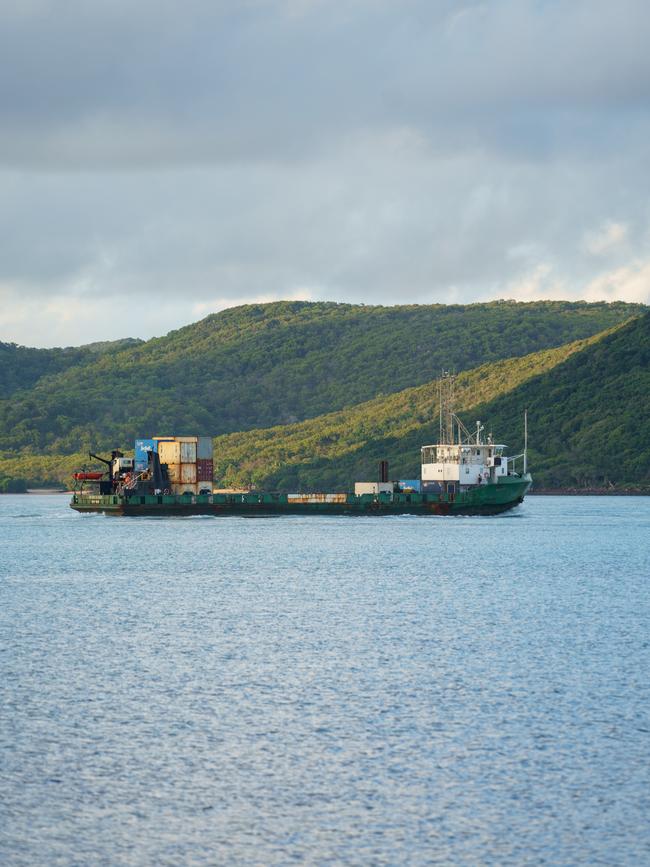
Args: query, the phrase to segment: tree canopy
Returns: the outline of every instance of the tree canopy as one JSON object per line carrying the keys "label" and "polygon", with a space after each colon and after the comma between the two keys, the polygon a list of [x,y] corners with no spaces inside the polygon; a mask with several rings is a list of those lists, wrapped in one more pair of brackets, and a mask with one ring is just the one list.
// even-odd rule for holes
{"label": "tree canopy", "polygon": [[518,303],[505,301],[467,305],[417,305],[390,307],[324,303],[288,302],[232,308],[148,342],[125,341],[64,350],[34,350],[7,344],[0,345],[0,451],[48,454],[73,454],[93,448],[127,447],[136,436],[188,432],[215,435],[301,421],[430,381],[445,367],[460,371],[505,358],[517,357],[593,335],[644,310],[640,305],[551,302]]}
{"label": "tree canopy", "polygon": [[[528,409],[530,428],[530,466],[538,487],[632,486],[650,489],[650,441],[646,433],[650,425],[650,316],[649,312],[588,337],[518,357],[490,362],[459,373],[457,381],[457,410],[469,425],[477,418],[502,442],[509,443],[511,455],[523,446],[523,410]],[[437,379],[293,423],[222,435],[215,439],[215,481],[224,486],[240,485],[281,490],[349,489],[353,481],[374,478],[378,460],[389,459],[392,478],[418,478],[420,446],[438,440],[438,392]],[[0,476],[37,482],[65,480],[87,457],[80,448],[76,454],[0,453]]]}

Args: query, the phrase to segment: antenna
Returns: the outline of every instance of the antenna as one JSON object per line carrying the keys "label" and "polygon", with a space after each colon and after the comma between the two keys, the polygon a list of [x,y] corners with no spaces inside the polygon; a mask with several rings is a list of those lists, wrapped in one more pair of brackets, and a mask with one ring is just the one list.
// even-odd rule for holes
{"label": "antenna", "polygon": [[523,472],[525,476],[527,472],[527,453],[528,431],[528,422],[527,409],[525,409],[524,414],[524,442],[523,465]]}
{"label": "antenna", "polygon": [[455,440],[454,433],[454,393],[455,377],[448,371],[443,371],[439,383],[440,409],[440,435],[439,442],[442,444],[449,444],[453,445]]}

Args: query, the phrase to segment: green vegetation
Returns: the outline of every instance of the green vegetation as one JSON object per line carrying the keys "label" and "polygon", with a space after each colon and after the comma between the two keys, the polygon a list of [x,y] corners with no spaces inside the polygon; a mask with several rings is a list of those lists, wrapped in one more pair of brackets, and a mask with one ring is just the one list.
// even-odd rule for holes
{"label": "green vegetation", "polygon": [[[374,478],[378,461],[384,457],[391,462],[391,477],[419,478],[419,452],[421,445],[438,441],[438,385],[435,381],[326,416],[289,426],[220,437],[215,440],[215,476],[227,485],[255,484],[260,487],[286,489],[347,488],[354,479]],[[469,422],[478,417],[502,441],[509,442],[516,452],[522,444],[522,409],[527,406],[536,448],[530,452],[538,483],[555,482],[548,469],[559,462],[564,474],[560,486],[602,482],[601,450],[593,451],[571,467],[567,461],[567,447],[547,433],[558,421],[558,413],[577,426],[573,411],[574,393],[564,393],[562,403],[548,403],[545,398],[549,381],[563,383],[562,387],[581,394],[582,405],[597,405],[606,426],[610,411],[619,407],[599,402],[599,383],[577,372],[593,371],[595,358],[608,358],[616,349],[615,367],[624,362],[617,350],[636,344],[650,329],[650,315],[621,328],[555,349],[487,365],[461,374],[457,379],[456,402],[458,412]],[[640,394],[648,387],[648,357],[632,375],[630,390]],[[637,478],[634,467],[625,465],[618,476],[610,474],[609,478],[627,481]],[[619,377],[611,371],[598,371],[598,381]],[[646,481],[650,471],[646,454]],[[552,452],[546,448],[552,442]]]}
{"label": "green vegetation", "polygon": [[27,490],[27,484],[25,480],[20,478],[12,478],[0,476],[0,494],[13,493],[25,493]]}
{"label": "green vegetation", "polygon": [[[650,424],[650,313],[627,324],[597,336],[556,349],[488,365],[458,376],[457,409],[470,424],[476,417],[515,453],[523,446],[522,409],[528,408],[531,434],[530,464],[538,487],[566,488],[616,485],[650,489],[650,441],[647,434]],[[218,438],[215,442],[216,477],[231,485],[252,483],[262,487],[285,489],[347,488],[354,479],[375,478],[377,462],[384,457],[391,462],[391,477],[418,478],[420,445],[437,441],[437,382],[432,383],[295,425]]]}
{"label": "green vegetation", "polygon": [[[194,373],[205,388],[204,356],[227,358],[229,346],[231,376],[220,387],[228,386],[232,408],[238,386],[242,395],[253,388],[256,356],[251,347],[267,347],[287,381],[282,394],[280,373],[261,364],[260,383],[275,382],[275,414],[281,416],[289,406],[304,413],[330,395],[335,411],[287,424],[223,435],[215,439],[215,479],[225,485],[247,485],[284,490],[345,489],[356,479],[374,478],[378,459],[389,459],[392,477],[418,478],[420,445],[437,440],[438,397],[436,379],[348,405],[339,394],[337,407],[334,370],[338,370],[351,389],[357,375],[372,393],[380,383],[416,375],[411,341],[402,342],[403,366],[395,357],[382,363],[382,349],[388,357],[395,346],[378,337],[395,311],[405,314],[404,332],[413,335],[411,312],[425,313],[438,327],[426,353],[423,342],[417,348],[438,372],[443,342],[457,359],[472,357],[472,352],[457,339],[463,328],[487,330],[493,336],[492,352],[535,339],[527,332],[529,316],[540,323],[556,317],[555,332],[587,330],[603,317],[616,320],[606,330],[557,346],[486,363],[458,374],[457,409],[469,425],[478,417],[513,453],[521,450],[523,408],[529,408],[530,464],[538,487],[650,486],[650,443],[646,432],[650,425],[650,313],[623,321],[630,308],[624,305],[547,305],[494,304],[452,309],[456,328],[450,327],[449,309],[413,308],[353,308],[343,305],[282,304],[228,311],[155,341],[104,355],[76,370],[70,369],[40,382],[31,392],[19,392],[23,407],[32,405],[33,415],[5,428],[5,441],[46,424],[53,401],[39,412],[40,400],[49,390],[59,397],[76,382],[82,392],[92,383],[104,382],[101,399],[108,401],[106,412],[122,391],[106,389],[101,370],[109,380],[119,375],[140,383],[152,377],[153,398],[134,404],[128,398],[124,403],[141,414],[129,422],[125,409],[116,408],[119,436],[89,426],[71,448],[73,428],[61,424],[59,438],[48,441],[46,454],[37,437],[28,448],[23,438],[20,451],[7,446],[0,454],[0,491],[9,484],[69,482],[71,472],[86,462],[88,446],[129,446],[135,434],[202,430],[197,417],[191,415],[192,401],[179,402],[177,423],[146,417],[157,409],[154,382],[167,368],[172,391],[180,386],[182,369],[190,393]],[[365,339],[356,341],[356,363],[348,356],[348,371],[340,368],[343,345],[318,347],[316,336],[336,331],[340,316],[343,328],[367,328]],[[305,373],[295,342],[299,337],[310,347],[308,358],[330,364],[321,382],[312,373],[313,391],[303,390],[303,403],[292,395],[291,379]],[[498,336],[487,327],[497,314],[507,324]],[[262,400],[263,385],[259,385],[259,405],[271,406],[268,396]],[[178,367],[178,382],[172,377],[170,356]],[[283,338],[274,345],[271,336],[280,328]],[[244,365],[245,350],[250,352],[250,370]],[[268,325],[271,311],[281,324]],[[291,353],[280,349],[294,341]],[[369,312],[372,327],[362,319]],[[550,330],[542,339],[551,343]]]}
{"label": "green vegetation", "polygon": [[7,398],[16,392],[30,388],[45,377],[54,375],[72,368],[78,368],[95,361],[100,356],[107,353],[115,353],[132,346],[138,345],[143,341],[128,338],[120,340],[93,343],[78,347],[46,349],[38,349],[0,342],[0,398]]}
{"label": "green vegetation", "polygon": [[[503,441],[510,443],[512,453],[522,446],[522,408],[528,407],[531,433],[530,459],[537,486],[559,487],[619,485],[650,486],[650,446],[646,432],[650,423],[650,313],[623,325],[561,347],[489,364],[458,375],[457,408],[469,424],[477,417]],[[393,477],[417,478],[420,445],[437,440],[438,397],[436,380],[431,382],[316,418],[288,425],[221,436],[215,440],[215,478],[224,485],[245,485],[288,490],[347,489],[353,480],[374,477],[378,460],[389,458]],[[64,480],[88,458],[82,454],[66,456],[25,454],[0,458],[0,473],[7,477],[21,477],[35,482]]]}
{"label": "green vegetation", "polygon": [[487,418],[506,443],[520,441],[522,407],[528,407],[531,435],[530,461],[539,485],[544,487],[635,486],[650,489],[650,341],[650,314],[646,314],[592,344],[563,363],[491,402],[477,408],[479,418]]}
{"label": "green vegetation", "polygon": [[146,343],[123,342],[71,350],[32,350],[3,343],[1,347],[0,450],[13,455],[66,455],[130,444],[135,436],[175,431],[225,433],[294,422],[344,408],[432,380],[444,366],[461,371],[483,364],[557,346],[593,335],[645,310],[641,305],[552,302],[380,307],[326,303],[281,302],[230,309]]}
{"label": "green vegetation", "polygon": [[0,453],[0,479],[12,480],[20,483],[27,487],[71,486],[72,481],[71,476],[74,471],[89,463],[88,453],[79,453],[71,455],[43,455],[24,453],[17,455],[9,453]]}

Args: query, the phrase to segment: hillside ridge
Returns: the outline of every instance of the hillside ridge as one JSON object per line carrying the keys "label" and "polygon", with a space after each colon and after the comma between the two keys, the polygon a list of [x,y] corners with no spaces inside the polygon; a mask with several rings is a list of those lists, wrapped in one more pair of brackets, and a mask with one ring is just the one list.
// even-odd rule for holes
{"label": "hillside ridge", "polygon": [[[468,305],[410,305],[391,307],[336,304],[332,302],[281,302],[232,308],[147,342],[102,350],[90,360],[85,349],[83,363],[44,373],[28,387],[16,389],[0,403],[0,451],[64,454],[128,443],[136,436],[163,430],[189,430],[219,434],[283,424],[314,417],[432,380],[444,366],[461,371],[504,358],[517,357],[591,336],[646,309],[638,305],[554,301],[550,302],[491,302]],[[22,375],[6,359],[3,366],[5,382]]]}
{"label": "hillside ridge", "polygon": [[[226,435],[215,439],[215,474],[227,485],[256,484],[260,485],[273,484],[277,472],[280,487],[285,487],[291,477],[299,485],[302,476],[308,480],[307,487],[313,486],[312,472],[326,474],[332,481],[329,463],[352,464],[358,474],[365,464],[367,474],[373,472],[375,462],[384,457],[394,457],[391,443],[417,433],[419,437],[411,459],[401,460],[394,469],[403,477],[418,477],[419,446],[437,441],[438,409],[438,379],[425,384],[365,402],[354,407],[290,425]],[[489,408],[489,403],[560,365],[572,356],[626,328],[626,322],[593,336],[553,349],[488,364],[460,373],[456,379],[456,409],[460,413]],[[291,474],[294,467],[302,467],[302,472]],[[382,455],[379,442],[387,453]]]}
{"label": "hillside ridge", "polygon": [[[510,444],[510,454],[521,450],[523,409],[528,408],[531,432],[530,464],[538,486],[576,488],[618,485],[650,486],[650,444],[646,433],[650,420],[647,396],[650,391],[650,313],[629,320],[592,336],[524,356],[501,360],[459,373],[457,380],[457,409],[469,424],[478,417],[499,440]],[[437,439],[438,407],[437,379],[293,424],[215,437],[215,479],[222,485],[247,485],[284,490],[345,489],[356,479],[373,478],[378,459],[390,459],[393,477],[411,478],[419,475],[419,447]],[[61,479],[86,456],[29,456],[9,458],[0,461],[0,475],[38,479]]]}

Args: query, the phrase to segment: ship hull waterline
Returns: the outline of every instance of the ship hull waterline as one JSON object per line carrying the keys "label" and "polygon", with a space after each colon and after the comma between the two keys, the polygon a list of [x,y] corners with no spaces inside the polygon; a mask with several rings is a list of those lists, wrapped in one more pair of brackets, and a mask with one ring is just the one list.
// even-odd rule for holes
{"label": "ship hull waterline", "polygon": [[521,504],[531,484],[531,480],[529,476],[500,479],[498,483],[484,485],[456,494],[407,494],[346,496],[344,501],[328,501],[324,499],[297,499],[281,494],[261,493],[205,495],[201,496],[163,495],[131,496],[75,493],[70,504],[71,508],[81,513],[101,513],[117,516],[176,516],[180,517],[201,515],[222,516],[267,517],[287,515],[330,515],[363,516],[413,515],[430,516],[463,515],[495,515],[509,510]]}

